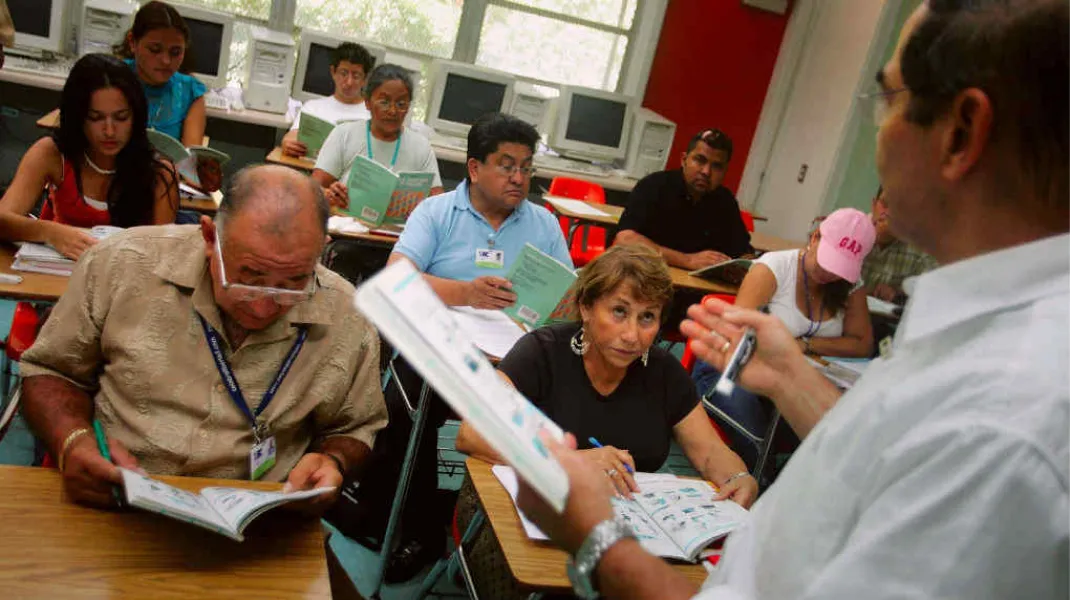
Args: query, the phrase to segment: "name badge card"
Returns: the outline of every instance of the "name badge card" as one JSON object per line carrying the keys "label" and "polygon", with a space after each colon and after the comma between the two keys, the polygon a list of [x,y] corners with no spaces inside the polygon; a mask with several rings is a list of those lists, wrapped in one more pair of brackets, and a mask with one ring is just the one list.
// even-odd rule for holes
{"label": "name badge card", "polygon": [[270,470],[276,463],[276,454],[277,450],[276,443],[274,436],[269,436],[252,447],[249,457],[250,463],[250,472],[252,480],[258,480]]}
{"label": "name badge card", "polygon": [[500,269],[504,267],[504,251],[498,250],[481,248],[476,250],[475,262],[477,267],[486,268],[493,268]]}

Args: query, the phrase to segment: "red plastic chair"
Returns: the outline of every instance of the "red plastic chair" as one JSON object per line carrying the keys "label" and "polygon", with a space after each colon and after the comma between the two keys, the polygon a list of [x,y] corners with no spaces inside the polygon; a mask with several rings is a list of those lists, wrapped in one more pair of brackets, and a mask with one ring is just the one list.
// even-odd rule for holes
{"label": "red plastic chair", "polygon": [[39,315],[35,307],[30,302],[18,302],[13,315],[11,329],[7,338],[3,343],[4,353],[0,360],[0,410],[0,440],[2,440],[19,409],[21,393],[18,389],[13,393],[10,385],[13,371],[13,364],[19,361],[23,352],[29,348],[35,340],[41,323]]}
{"label": "red plastic chair", "polygon": [[755,230],[754,220],[753,216],[749,211],[741,210],[740,212],[742,220],[744,224],[747,231],[753,233]]}
{"label": "red plastic chair", "polygon": [[[585,225],[577,229],[570,237],[569,224],[570,220],[560,216],[559,220],[564,234],[570,245],[570,255],[575,267],[580,267],[586,264],[605,251],[606,232],[604,228],[595,226]],[[564,177],[555,177],[551,182],[549,190],[550,195],[602,204],[606,203],[604,188],[598,184],[580,179]]]}

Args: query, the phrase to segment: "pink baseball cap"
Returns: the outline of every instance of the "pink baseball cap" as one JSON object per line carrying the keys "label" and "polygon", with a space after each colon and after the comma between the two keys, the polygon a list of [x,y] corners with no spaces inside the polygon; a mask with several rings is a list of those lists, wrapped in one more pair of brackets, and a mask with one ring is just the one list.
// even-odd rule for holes
{"label": "pink baseball cap", "polygon": [[852,283],[856,283],[860,277],[863,262],[875,242],[876,232],[871,219],[867,214],[852,208],[844,208],[835,211],[822,221],[819,228],[821,236],[816,255],[818,264],[824,269]]}

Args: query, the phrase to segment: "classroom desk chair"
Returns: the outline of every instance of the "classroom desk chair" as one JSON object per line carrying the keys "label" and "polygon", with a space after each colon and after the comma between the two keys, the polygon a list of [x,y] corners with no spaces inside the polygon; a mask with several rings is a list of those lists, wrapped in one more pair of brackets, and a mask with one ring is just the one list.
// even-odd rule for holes
{"label": "classroom desk chair", "polygon": [[[576,268],[583,266],[605,251],[606,237],[605,228],[587,225],[583,225],[572,229],[569,224],[570,220],[565,217],[560,217],[559,221],[570,247],[570,256]],[[604,189],[601,185],[581,179],[565,177],[554,177],[549,188],[550,195],[602,204],[606,202]]]}

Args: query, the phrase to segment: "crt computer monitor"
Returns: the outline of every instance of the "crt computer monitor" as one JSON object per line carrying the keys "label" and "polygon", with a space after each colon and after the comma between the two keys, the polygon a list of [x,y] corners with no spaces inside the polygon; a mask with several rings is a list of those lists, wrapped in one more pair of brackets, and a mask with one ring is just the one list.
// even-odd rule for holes
{"label": "crt computer monitor", "polygon": [[68,0],[7,0],[7,5],[11,15],[15,30],[15,54],[19,50],[27,50],[27,54],[44,51],[55,53],[64,53],[64,26],[67,21]]}
{"label": "crt computer monitor", "polygon": [[514,93],[515,78],[507,74],[471,65],[437,60],[434,66],[434,83],[428,111],[428,124],[438,131],[446,134],[465,136],[476,119],[485,114],[493,112],[505,112],[511,107]]}
{"label": "crt computer monitor", "polygon": [[190,42],[186,50],[192,58],[191,73],[206,84],[210,88],[226,87],[230,48],[233,32],[233,16],[203,9],[177,4],[173,4],[175,8],[182,16],[190,31]]}
{"label": "crt computer monitor", "polygon": [[559,100],[559,113],[550,140],[550,146],[564,155],[588,159],[609,161],[624,158],[627,151],[628,134],[632,124],[634,109],[631,99],[623,95],[591,89],[563,86]]}
{"label": "crt computer monitor", "polygon": [[303,102],[314,98],[332,95],[334,90],[329,68],[334,49],[344,42],[348,41],[359,44],[372,54],[374,65],[383,64],[385,55],[385,49],[359,40],[312,31],[302,31],[300,38],[297,64],[292,92],[294,98]]}

